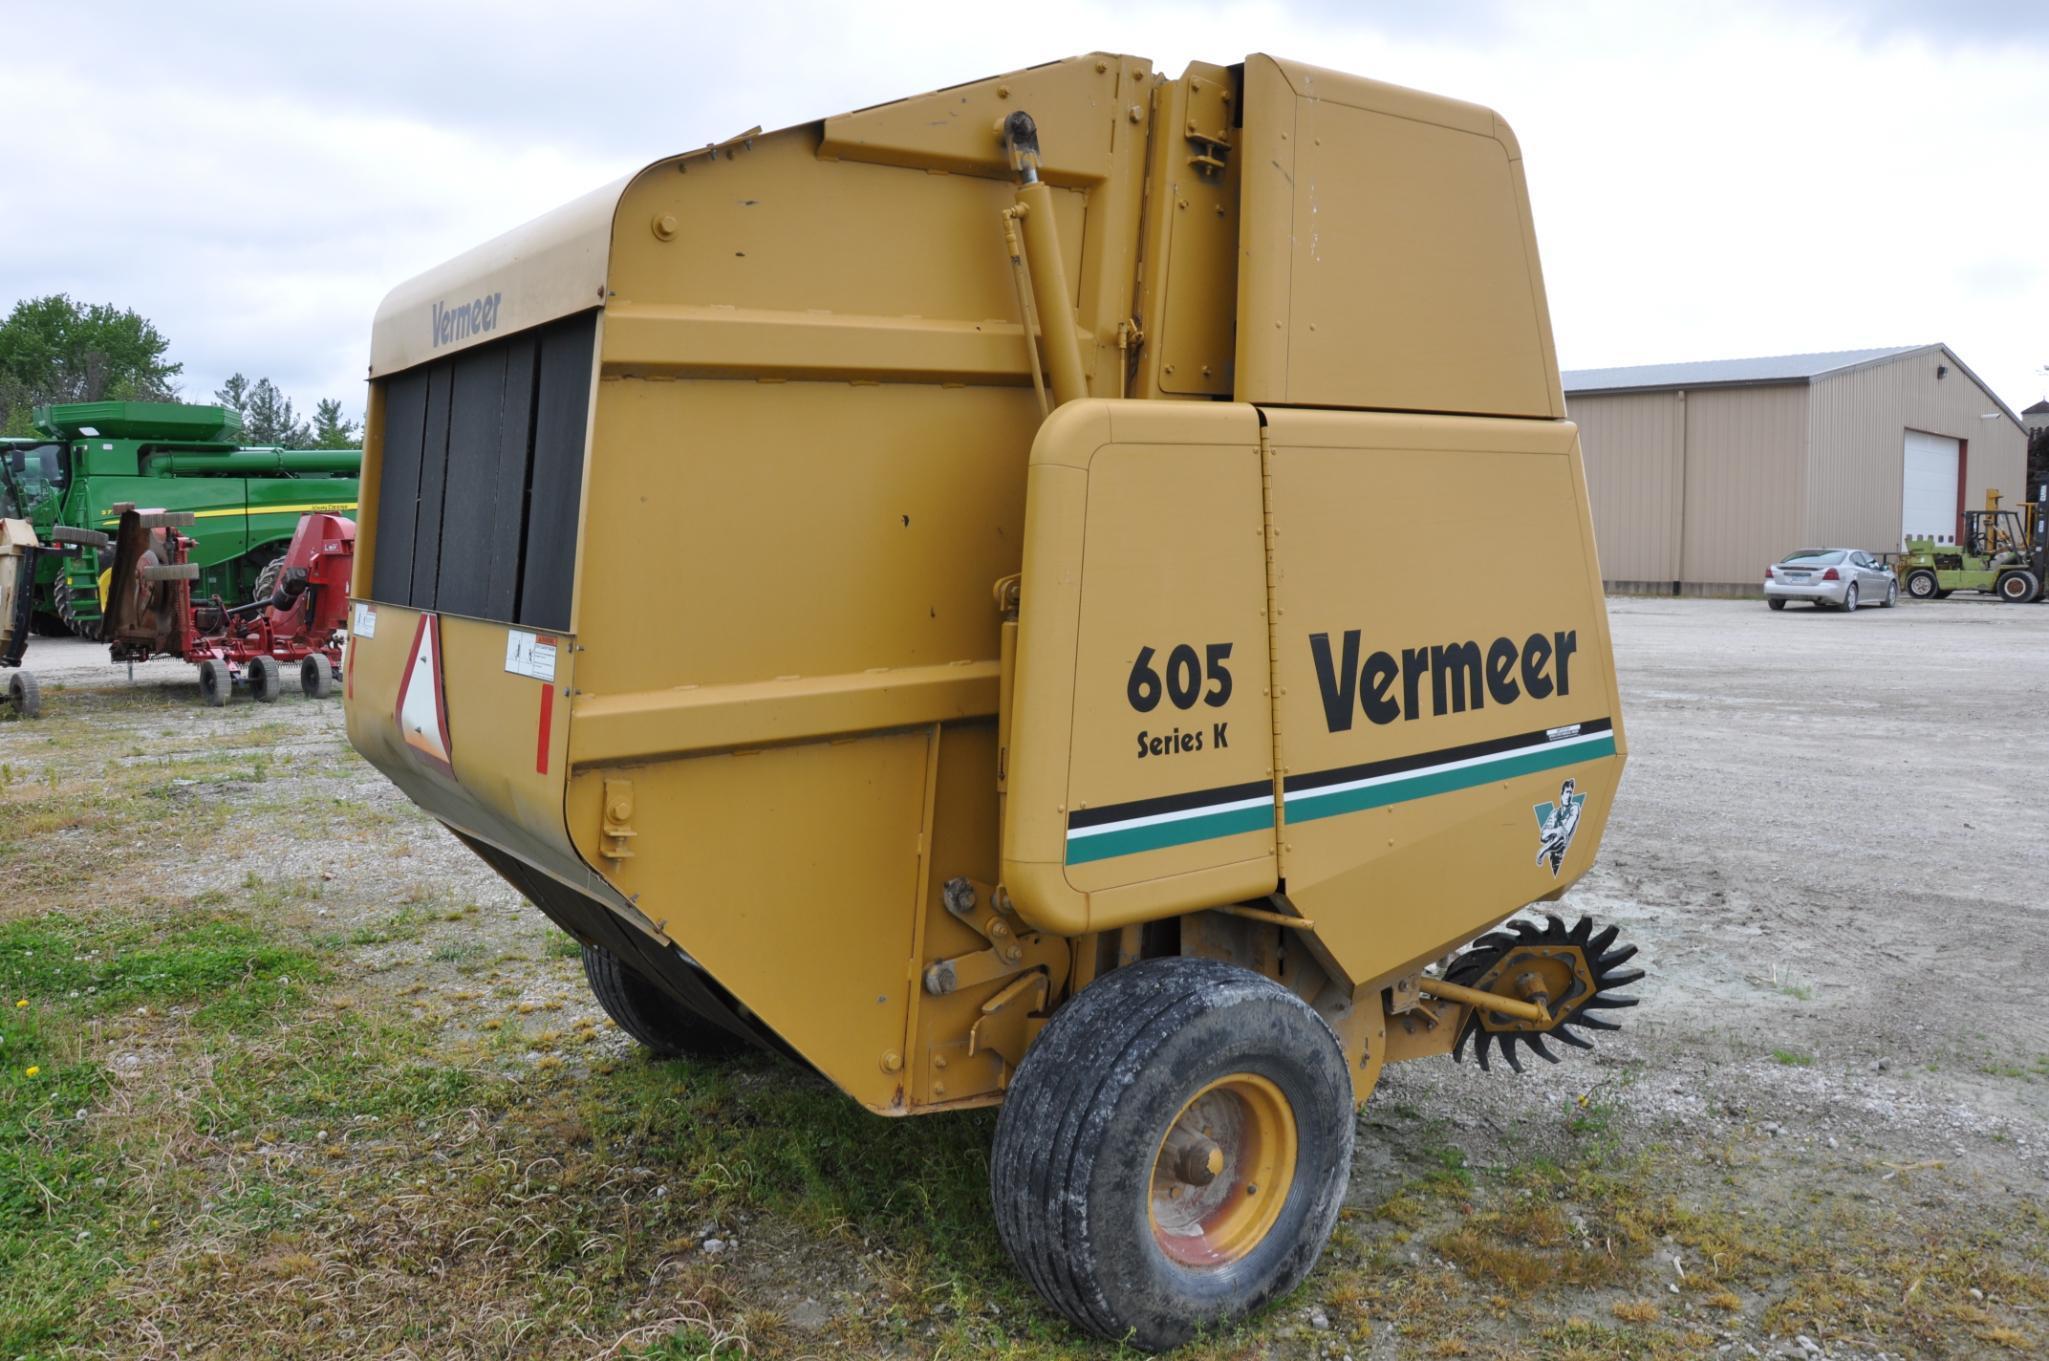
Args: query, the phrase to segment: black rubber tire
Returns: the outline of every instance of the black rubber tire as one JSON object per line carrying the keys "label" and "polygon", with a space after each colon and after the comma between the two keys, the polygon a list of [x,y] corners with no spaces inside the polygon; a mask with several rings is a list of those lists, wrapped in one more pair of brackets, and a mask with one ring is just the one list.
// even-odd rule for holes
{"label": "black rubber tire", "polygon": [[2002,602],[2022,604],[2033,602],[2040,592],[2040,583],[2031,571],[2017,570],[2002,574],[1995,582],[1995,590]]}
{"label": "black rubber tire", "polygon": [[747,1047],[742,1039],[697,1015],[602,947],[585,944],[581,946],[585,974],[596,1000],[619,1028],[658,1057],[686,1054],[699,1057],[716,1057],[736,1053]]}
{"label": "black rubber tire", "polygon": [[59,615],[51,611],[37,610],[32,617],[32,630],[35,635],[48,638],[55,638],[72,636],[70,629]]}
{"label": "black rubber tire", "polygon": [[1787,601],[1783,598],[1773,598],[1767,600],[1768,607],[1774,611],[1781,611],[1786,607]]}
{"label": "black rubber tire", "polygon": [[260,571],[251,595],[251,603],[261,602],[268,603],[275,591],[276,584],[284,566],[284,558],[280,556],[267,563]]}
{"label": "black rubber tire", "polygon": [[[1097,980],[1059,1010],[1026,1054],[1002,1105],[991,1157],[991,1197],[998,1234],[1015,1265],[1054,1309],[1085,1331],[1152,1351],[1176,1346],[1202,1329],[1226,1323],[1293,1289],[1311,1270],[1333,1226],[1349,1175],[1354,1135],[1353,1089],[1341,1047],[1326,1023],[1296,996],[1263,976],[1213,960],[1170,957],[1119,968]],[[1220,1266],[1196,1269],[1170,1260],[1154,1239],[1147,1217],[1154,1160],[1170,1125],[1190,1099],[1220,1077],[1248,1071],[1263,1076],[1282,1091],[1297,1125],[1298,1159],[1287,1198],[1270,1232],[1241,1258]]]}
{"label": "black rubber tire", "polygon": [[207,659],[199,665],[199,682],[202,700],[209,707],[225,707],[232,691],[232,678],[226,663],[218,659]]}
{"label": "black rubber tire", "polygon": [[8,682],[8,696],[10,706],[20,718],[30,719],[38,717],[41,711],[40,683],[32,673],[16,670],[10,676]]}
{"label": "black rubber tire", "polygon": [[276,701],[281,693],[282,685],[281,667],[273,657],[262,656],[250,659],[246,669],[246,677],[252,698],[261,703],[271,703]]}
{"label": "black rubber tire", "polygon": [[1888,587],[1882,607],[1888,609],[1895,608],[1898,602],[1900,592],[1898,582],[1894,581]]}
{"label": "black rubber tire", "polygon": [[302,659],[300,666],[300,681],[302,693],[308,698],[319,699],[327,698],[332,693],[334,677],[330,662],[325,655],[315,654]]}
{"label": "black rubber tire", "polygon": [[1928,600],[1944,598],[1945,593],[1940,590],[1936,573],[1927,569],[1918,569],[1909,573],[1906,582],[1907,595],[1918,600]]}
{"label": "black rubber tire", "polygon": [[1859,607],[1859,588],[1853,580],[1846,588],[1843,602],[1838,608],[1845,613],[1854,613]]}

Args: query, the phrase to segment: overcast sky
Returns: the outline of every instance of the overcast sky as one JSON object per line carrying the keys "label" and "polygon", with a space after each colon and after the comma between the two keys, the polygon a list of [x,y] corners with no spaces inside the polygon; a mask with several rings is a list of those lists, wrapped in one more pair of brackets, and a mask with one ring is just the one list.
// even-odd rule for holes
{"label": "overcast sky", "polygon": [[2015,408],[2049,392],[2049,4],[2039,0],[1818,0],[1792,5],[1579,2],[1273,3],[794,4],[572,3],[51,3],[0,0],[0,49],[9,100],[0,124],[0,310],[47,291],[137,308],[169,336],[188,397],[202,401],[230,371],[271,375],[305,409],[329,394],[360,412],[371,315],[389,287],[552,206],[658,158],[759,125],[772,128],[1098,48],[1148,57],[1170,76],[1194,59],[1230,64],[1260,50],[1488,104],[1510,119],[1524,149],[1561,362],[1568,368],[1946,341]]}

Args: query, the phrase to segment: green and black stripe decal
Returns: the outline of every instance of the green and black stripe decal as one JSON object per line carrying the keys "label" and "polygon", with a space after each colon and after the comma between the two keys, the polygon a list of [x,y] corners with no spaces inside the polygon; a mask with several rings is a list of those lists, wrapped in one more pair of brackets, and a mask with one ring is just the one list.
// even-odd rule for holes
{"label": "green and black stripe decal", "polygon": [[1604,718],[1514,736],[1322,772],[1288,776],[1284,783],[1284,804],[1287,821],[1297,823],[1424,798],[1613,755],[1616,750],[1611,720]]}
{"label": "green and black stripe decal", "polygon": [[1071,865],[1271,828],[1274,822],[1274,788],[1271,780],[1073,811],[1068,820],[1066,862]]}
{"label": "green and black stripe decal", "polygon": [[[1611,719],[1602,718],[1523,734],[1331,770],[1288,776],[1283,784],[1286,820],[1297,823],[1424,798],[1614,755],[1616,751]],[[1272,827],[1275,813],[1273,786],[1263,781],[1073,811],[1067,823],[1066,863],[1072,865],[1225,837]]]}

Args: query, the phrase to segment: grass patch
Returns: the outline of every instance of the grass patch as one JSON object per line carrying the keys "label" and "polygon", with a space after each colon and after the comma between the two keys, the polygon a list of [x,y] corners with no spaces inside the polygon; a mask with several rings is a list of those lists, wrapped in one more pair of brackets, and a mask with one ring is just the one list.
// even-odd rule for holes
{"label": "grass patch", "polygon": [[246,922],[218,916],[176,922],[159,928],[137,923],[92,924],[72,917],[43,916],[0,922],[0,991],[10,997],[88,1017],[149,1005],[204,999],[192,1018],[196,1025],[236,1028],[252,1024],[298,996],[320,970],[310,955],[277,943]]}
{"label": "grass patch", "polygon": [[131,1264],[152,1236],[150,1218],[135,1216],[135,1171],[165,1147],[173,1121],[116,1119],[108,1109],[115,1083],[96,1050],[107,1025],[146,1025],[122,1014],[196,1002],[188,1017],[188,1044],[224,1043],[290,1013],[317,972],[308,956],[273,942],[252,925],[218,916],[162,922],[99,923],[69,917],[43,916],[0,922],[0,1250],[0,1356],[41,1356],[77,1341],[89,1321],[109,1315],[102,1293],[109,1279]]}

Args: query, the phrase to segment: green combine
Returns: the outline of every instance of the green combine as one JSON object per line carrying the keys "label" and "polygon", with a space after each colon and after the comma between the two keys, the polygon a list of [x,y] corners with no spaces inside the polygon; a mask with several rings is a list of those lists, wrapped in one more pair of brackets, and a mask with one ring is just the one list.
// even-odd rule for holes
{"label": "green combine", "polygon": [[241,418],[227,407],[110,401],[42,407],[34,415],[40,438],[0,441],[1,484],[44,543],[66,543],[70,551],[37,555],[33,626],[46,636],[68,632],[96,640],[100,637],[104,536],[118,524],[118,505],[194,513],[192,559],[202,570],[193,594],[237,601],[250,599],[265,568],[282,554],[302,515],[320,510],[355,516],[361,450],[291,450],[240,445]]}

